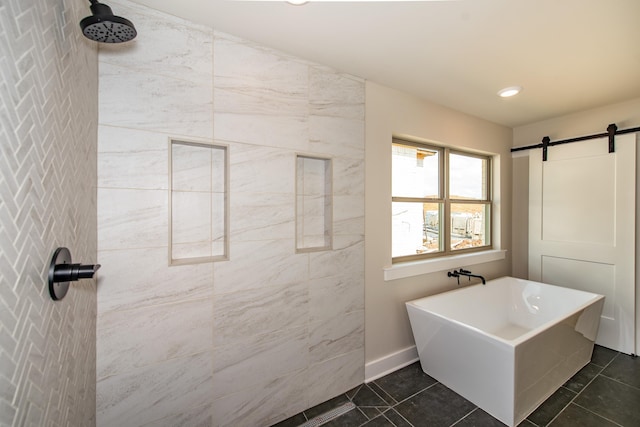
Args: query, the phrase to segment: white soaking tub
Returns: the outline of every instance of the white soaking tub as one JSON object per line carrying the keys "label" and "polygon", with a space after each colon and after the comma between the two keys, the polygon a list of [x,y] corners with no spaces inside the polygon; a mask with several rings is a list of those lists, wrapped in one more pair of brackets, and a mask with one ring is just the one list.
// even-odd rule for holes
{"label": "white soaking tub", "polygon": [[507,425],[514,426],[521,422],[564,383],[590,361],[605,296],[556,286],[508,277],[503,277],[486,283],[462,288],[412,301],[406,303],[411,325],[423,371]]}

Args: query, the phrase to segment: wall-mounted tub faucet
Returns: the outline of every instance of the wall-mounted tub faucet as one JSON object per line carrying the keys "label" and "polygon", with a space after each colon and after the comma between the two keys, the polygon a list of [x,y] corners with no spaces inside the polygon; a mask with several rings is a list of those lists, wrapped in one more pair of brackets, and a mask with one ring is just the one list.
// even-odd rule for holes
{"label": "wall-mounted tub faucet", "polygon": [[483,285],[485,285],[486,281],[484,277],[479,275],[472,274],[471,271],[465,270],[461,268],[459,270],[455,270],[452,272],[448,272],[447,275],[449,277],[453,277],[457,278],[458,284],[459,285],[460,283],[459,278],[460,280],[460,276],[465,276],[469,277],[469,281],[472,277],[481,279]]}

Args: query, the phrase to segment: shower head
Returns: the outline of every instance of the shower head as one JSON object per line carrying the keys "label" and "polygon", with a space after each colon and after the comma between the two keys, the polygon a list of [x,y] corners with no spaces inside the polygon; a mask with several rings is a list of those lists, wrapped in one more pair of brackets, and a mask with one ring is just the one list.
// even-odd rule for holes
{"label": "shower head", "polygon": [[110,7],[95,0],[90,0],[91,4],[90,8],[93,15],[85,18],[81,20],[80,26],[85,37],[98,42],[109,43],[119,43],[129,41],[136,37],[137,32],[133,24],[128,20],[122,17],[114,16]]}

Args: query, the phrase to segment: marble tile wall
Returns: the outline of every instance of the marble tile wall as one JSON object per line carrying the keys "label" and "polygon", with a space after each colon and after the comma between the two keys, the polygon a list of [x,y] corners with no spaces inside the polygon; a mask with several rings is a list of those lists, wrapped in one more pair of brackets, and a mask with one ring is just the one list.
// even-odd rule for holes
{"label": "marble tile wall", "polygon": [[[98,250],[103,267],[98,295],[97,355],[97,425],[160,426],[184,425],[241,426],[270,425],[343,392],[364,380],[364,81],[239,38],[190,23],[123,0],[118,0],[109,6],[134,22],[140,35],[129,46],[109,47],[100,50],[100,110],[98,172]],[[229,147],[229,260],[212,263],[169,266],[168,252],[168,138],[207,141]],[[333,248],[322,252],[296,253],[296,157],[300,155],[332,159]],[[177,224],[193,234],[192,224]],[[180,208],[191,209],[186,199]]]}

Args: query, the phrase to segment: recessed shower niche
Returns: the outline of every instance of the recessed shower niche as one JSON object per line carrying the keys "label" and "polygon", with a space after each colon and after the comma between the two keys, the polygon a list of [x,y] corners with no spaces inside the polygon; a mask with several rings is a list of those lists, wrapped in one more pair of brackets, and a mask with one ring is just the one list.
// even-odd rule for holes
{"label": "recessed shower niche", "polygon": [[298,155],[296,161],[296,248],[298,252],[329,250],[332,246],[332,159],[314,157],[302,155]]}
{"label": "recessed shower niche", "polygon": [[228,151],[227,146],[170,139],[169,178],[169,264],[174,265],[208,262],[227,259],[228,249],[228,206],[227,189],[228,175],[227,168]]}

